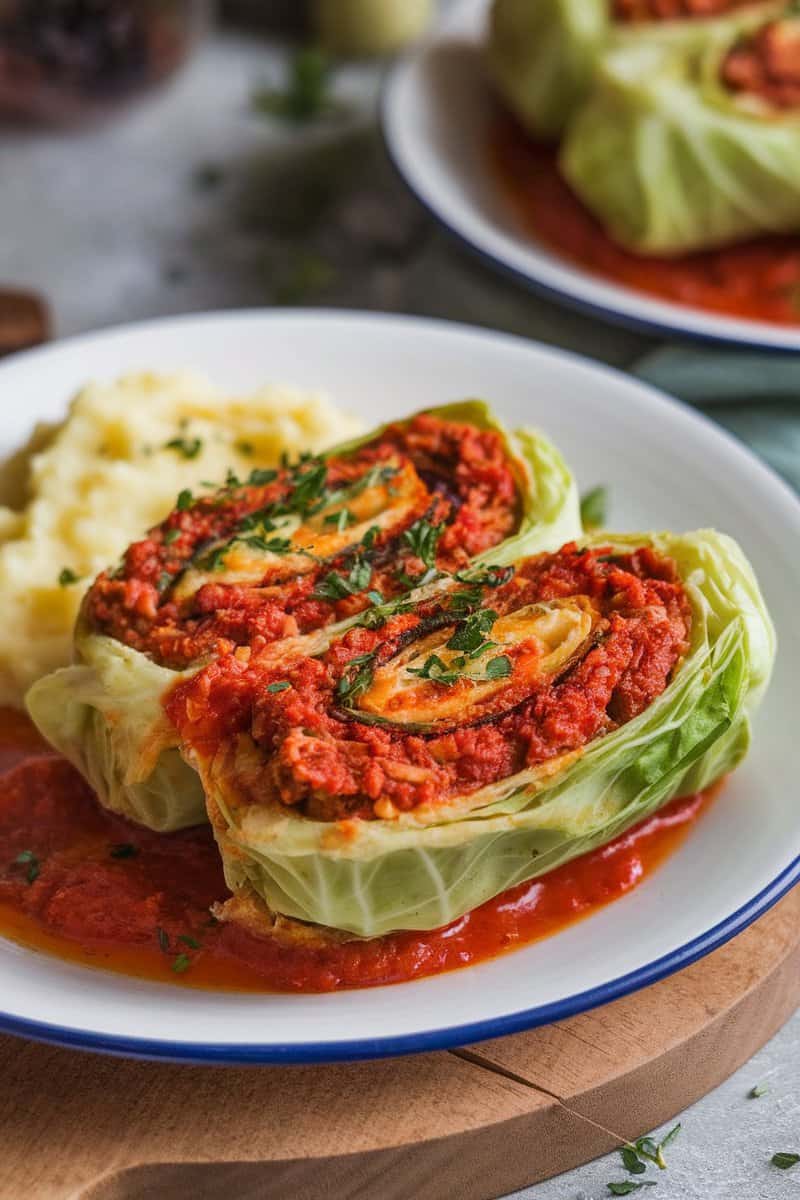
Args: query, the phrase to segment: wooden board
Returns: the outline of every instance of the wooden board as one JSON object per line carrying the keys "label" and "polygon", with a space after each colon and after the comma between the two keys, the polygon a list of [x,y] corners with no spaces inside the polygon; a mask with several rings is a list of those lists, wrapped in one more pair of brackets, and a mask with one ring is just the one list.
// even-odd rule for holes
{"label": "wooden board", "polygon": [[372,1196],[385,1200],[488,1200],[584,1162],[656,1127],[721,1082],[776,1032],[800,1003],[800,892],[799,888],[759,922],[715,954],[654,987],[557,1025],[455,1051],[370,1063],[288,1068],[205,1068],[124,1061],[0,1037],[0,1198],[34,1196],[39,1200],[262,1200],[364,1200]]}

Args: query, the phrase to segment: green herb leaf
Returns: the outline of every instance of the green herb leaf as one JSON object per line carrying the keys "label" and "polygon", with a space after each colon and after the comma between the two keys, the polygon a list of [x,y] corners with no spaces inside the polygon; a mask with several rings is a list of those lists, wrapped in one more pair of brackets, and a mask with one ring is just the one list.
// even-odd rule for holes
{"label": "green herb leaf", "polygon": [[165,443],[164,448],[174,450],[189,460],[196,458],[202,449],[203,443],[201,439],[196,437],[191,439],[183,437],[177,437]]}
{"label": "green herb leaf", "polygon": [[336,572],[328,572],[324,578],[319,581],[311,595],[311,599],[326,600],[334,602],[356,594],[364,590],[369,584],[372,574],[372,567],[363,559],[357,556],[349,573],[346,577]]}
{"label": "green herb leaf", "polygon": [[484,609],[465,618],[446,644],[448,649],[458,650],[468,654],[475,653],[482,649],[487,635],[491,630],[498,618],[498,614],[494,610]]}
{"label": "green herb leaf", "polygon": [[336,695],[340,700],[350,703],[368,689],[372,681],[374,669],[375,652],[355,656],[347,665],[342,676],[336,685]]}
{"label": "green herb leaf", "polygon": [[290,682],[285,680],[273,683],[267,686],[266,691],[269,693],[280,693],[290,688],[291,686]]}
{"label": "green herb leaf", "polygon": [[183,489],[179,494],[177,498],[176,507],[179,511],[185,511],[190,507],[193,501],[193,495],[190,489]]}
{"label": "green herb leaf", "polygon": [[275,481],[278,476],[278,471],[270,468],[254,468],[250,473],[247,482],[249,486],[265,486]]}
{"label": "green herb leaf", "polygon": [[192,949],[197,950],[201,948],[200,944],[194,937],[184,934],[180,934],[178,940],[187,945]]}
{"label": "green herb leaf", "polygon": [[489,661],[486,667],[486,675],[487,679],[497,679],[509,677],[512,673],[512,664],[510,659],[506,656],[500,656]]}
{"label": "green herb leaf", "polygon": [[756,1099],[761,1097],[769,1091],[769,1087],[763,1084],[759,1084],[752,1087],[748,1093],[748,1098],[752,1099]]}
{"label": "green herb leaf", "polygon": [[343,508],[337,512],[327,515],[324,520],[325,524],[335,525],[337,532],[344,532],[349,524],[353,519],[351,514],[347,508]]}
{"label": "green herb leaf", "polygon": [[164,954],[169,953],[170,947],[169,937],[165,930],[161,926],[156,926],[156,934],[159,947]]}
{"label": "green herb leaf", "polygon": [[436,553],[438,542],[444,530],[444,524],[433,525],[426,520],[422,519],[414,523],[403,535],[403,540],[411,549],[416,558],[420,558],[428,569],[435,566]]}
{"label": "green herb leaf", "polygon": [[374,547],[375,541],[380,532],[380,527],[376,525],[372,525],[366,532],[362,540],[362,545],[366,551],[370,551]]}
{"label": "green herb leaf", "polygon": [[621,1150],[621,1157],[624,1168],[631,1174],[643,1174],[647,1168],[645,1163],[641,1161],[632,1146],[624,1146]]}
{"label": "green herb leaf", "polygon": [[258,90],[253,97],[253,107],[259,113],[296,122],[308,121],[332,109],[333,105],[329,96],[330,64],[326,55],[318,48],[308,47],[297,51],[292,60],[286,85],[283,89],[265,88]]}
{"label": "green herb leaf", "polygon": [[166,531],[163,536],[163,540],[164,544],[169,545],[173,544],[181,535],[182,531],[177,528],[173,528]]}
{"label": "green herb leaf", "polygon": [[647,1180],[641,1181],[635,1181],[630,1180],[619,1182],[612,1182],[607,1184],[608,1191],[614,1196],[626,1196],[646,1187],[656,1187],[656,1182]]}
{"label": "green herb leaf", "polygon": [[791,1152],[780,1152],[774,1154],[771,1159],[771,1163],[776,1167],[783,1170],[789,1169],[800,1163],[800,1154]]}
{"label": "green herb leaf", "polygon": [[135,845],[128,843],[123,843],[112,846],[110,852],[111,857],[115,859],[127,859],[138,855],[138,849]]}
{"label": "green herb leaf", "polygon": [[65,587],[79,582],[81,577],[68,567],[63,567],[58,577],[59,586]]}
{"label": "green herb leaf", "polygon": [[179,974],[183,973],[191,966],[191,959],[189,955],[181,952],[173,961],[171,965],[171,968],[174,973]]}
{"label": "green herb leaf", "polygon": [[27,866],[26,877],[27,882],[31,884],[38,878],[41,869],[39,859],[32,850],[24,850],[18,854],[15,860],[16,864]]}
{"label": "green herb leaf", "polygon": [[324,492],[327,479],[327,467],[322,463],[304,472],[300,473],[295,477],[293,489],[288,504],[292,510],[307,514],[315,502],[319,501]]}
{"label": "green herb leaf", "polygon": [[581,521],[585,529],[590,530],[603,526],[606,520],[608,499],[608,489],[604,486],[597,486],[582,496],[580,504],[580,511]]}

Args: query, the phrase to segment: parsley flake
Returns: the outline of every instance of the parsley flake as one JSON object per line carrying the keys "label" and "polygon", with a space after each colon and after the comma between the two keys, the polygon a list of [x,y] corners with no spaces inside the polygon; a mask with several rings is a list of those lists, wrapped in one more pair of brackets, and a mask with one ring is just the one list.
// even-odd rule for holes
{"label": "parsley flake", "polygon": [[444,523],[435,525],[421,518],[403,533],[403,540],[411,549],[414,556],[422,560],[427,569],[435,566],[437,545],[444,528]]}
{"label": "parsley flake", "polygon": [[31,884],[38,878],[41,869],[38,857],[30,850],[24,850],[16,856],[15,863],[19,865],[27,866],[26,877],[27,882]]}
{"label": "parsley flake", "polygon": [[58,577],[59,586],[66,587],[74,584],[80,581],[81,577],[68,567],[63,567]]}
{"label": "parsley flake", "polygon": [[778,1168],[784,1170],[790,1169],[800,1163],[800,1154],[791,1152],[780,1152],[774,1154],[770,1160],[773,1165]]}
{"label": "parsley flake", "polygon": [[284,680],[282,681],[275,682],[267,686],[266,691],[269,693],[280,693],[290,688],[292,684],[288,681]]}
{"label": "parsley flake", "polygon": [[614,1196],[626,1196],[646,1187],[656,1187],[656,1182],[647,1180],[641,1181],[631,1181],[613,1182],[607,1184],[608,1191]]}
{"label": "parsley flake", "polygon": [[174,973],[179,974],[183,973],[188,970],[191,964],[191,959],[189,955],[185,953],[181,953],[176,956],[171,965],[171,968]]}
{"label": "parsley flake", "polygon": [[603,526],[606,520],[608,500],[608,489],[604,486],[597,486],[582,496],[580,503],[580,513],[581,521],[585,529],[590,530]]}
{"label": "parsley flake", "polygon": [[178,511],[185,511],[193,504],[193,495],[190,489],[183,489],[179,494],[177,498],[176,507]]}
{"label": "parsley flake", "polygon": [[193,438],[177,437],[165,443],[164,448],[174,450],[183,456],[186,460],[191,460],[197,457],[201,451],[203,444],[202,439],[197,437]]}

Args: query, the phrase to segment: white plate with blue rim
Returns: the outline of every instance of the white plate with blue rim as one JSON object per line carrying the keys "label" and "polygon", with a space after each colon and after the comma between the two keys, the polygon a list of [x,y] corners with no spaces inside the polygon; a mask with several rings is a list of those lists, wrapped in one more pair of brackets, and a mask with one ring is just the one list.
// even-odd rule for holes
{"label": "white plate with blue rim", "polygon": [[488,152],[490,122],[495,107],[482,62],[490,0],[455,0],[433,35],[392,70],[385,84],[381,103],[381,119],[386,147],[397,169],[417,198],[450,234],[489,263],[539,293],[588,314],[647,333],[714,341],[735,345],[787,351],[800,350],[800,328],[726,316],[658,299],[596,275],[567,260],[523,228],[490,169]]}
{"label": "white plate with blue rim", "polygon": [[485,396],[510,425],[529,423],[542,427],[562,449],[584,488],[605,483],[611,494],[610,523],[620,529],[719,527],[738,538],[758,573],[778,628],[781,647],[774,681],[757,721],[752,752],[678,851],[631,894],[546,940],[474,967],[412,983],[326,995],[247,994],[187,988],[137,979],[49,957],[0,938],[0,1031],[105,1052],[198,1062],[300,1062],[363,1058],[440,1048],[489,1038],[564,1018],[642,988],[713,950],[761,915],[800,879],[800,808],[796,799],[800,746],[796,733],[796,675],[800,652],[796,605],[800,589],[800,501],[778,478],[735,440],[695,412],[610,369],[509,336],[415,318],[337,313],[256,311],[169,319],[81,337],[13,358],[0,365],[1,418],[0,454],[23,443],[35,421],[60,417],[72,393],[89,378],[109,379],[132,369],[169,370],[192,366],[226,388],[247,389],[269,381],[325,391],[369,424],[464,396]]}

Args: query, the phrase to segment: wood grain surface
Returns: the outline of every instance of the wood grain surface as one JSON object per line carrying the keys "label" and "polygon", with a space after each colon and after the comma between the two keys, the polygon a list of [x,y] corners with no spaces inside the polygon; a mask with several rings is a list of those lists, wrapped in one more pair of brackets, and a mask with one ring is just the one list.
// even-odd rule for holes
{"label": "wood grain surface", "polygon": [[0,1038],[0,1197],[4,1200],[186,1200],[321,1200],[378,1197],[382,1200],[488,1200],[584,1162],[655,1127],[717,1085],[756,1051],[800,1005],[800,888],[754,926],[709,957],[649,989],[557,1025],[455,1051],[368,1063],[288,1068],[204,1068],[105,1058],[8,1038]]}

